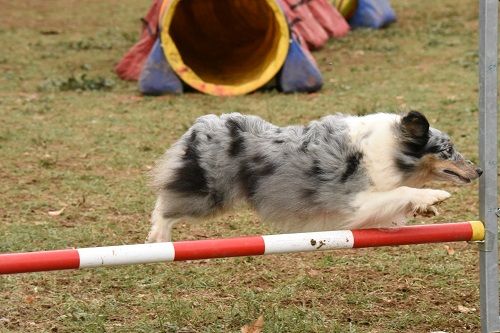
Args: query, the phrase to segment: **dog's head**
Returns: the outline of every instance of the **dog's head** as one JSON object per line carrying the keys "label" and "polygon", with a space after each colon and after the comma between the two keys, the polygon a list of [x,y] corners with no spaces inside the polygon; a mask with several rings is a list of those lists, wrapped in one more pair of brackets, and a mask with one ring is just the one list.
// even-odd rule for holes
{"label": "dog's head", "polygon": [[430,127],[428,121],[423,114],[415,111],[411,111],[401,117],[401,121],[397,125],[398,137],[400,148],[396,154],[396,162],[397,166],[405,175],[406,182],[414,186],[420,186],[430,181],[435,180],[449,181],[459,184],[466,184],[477,178],[482,174],[482,170],[469,161],[465,159],[455,148],[448,135],[436,129]]}

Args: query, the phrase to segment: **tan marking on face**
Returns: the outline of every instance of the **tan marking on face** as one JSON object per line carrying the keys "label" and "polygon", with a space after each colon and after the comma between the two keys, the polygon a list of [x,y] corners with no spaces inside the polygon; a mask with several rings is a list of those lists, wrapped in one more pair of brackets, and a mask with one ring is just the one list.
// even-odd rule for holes
{"label": "tan marking on face", "polygon": [[431,155],[427,155],[422,158],[420,163],[416,169],[405,183],[406,185],[414,187],[421,187],[425,184],[435,179],[434,172],[435,168],[434,166],[437,162],[437,158]]}
{"label": "tan marking on face", "polygon": [[452,160],[443,160],[434,155],[427,155],[422,158],[420,163],[407,181],[408,185],[417,187],[421,187],[428,182],[436,180],[453,182],[459,184],[463,184],[467,183],[479,177],[478,176],[475,166],[462,159],[456,161]]}

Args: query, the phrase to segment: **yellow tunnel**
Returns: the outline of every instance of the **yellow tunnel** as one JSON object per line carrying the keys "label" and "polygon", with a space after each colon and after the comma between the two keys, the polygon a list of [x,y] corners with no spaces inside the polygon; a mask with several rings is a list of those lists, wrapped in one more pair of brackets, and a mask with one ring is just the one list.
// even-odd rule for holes
{"label": "yellow tunnel", "polygon": [[286,18],[275,0],[164,0],[160,22],[162,31],[161,38],[164,53],[171,67],[180,77],[188,85],[204,93],[222,96],[245,94],[260,88],[272,79],[283,65],[288,52],[290,38]]}

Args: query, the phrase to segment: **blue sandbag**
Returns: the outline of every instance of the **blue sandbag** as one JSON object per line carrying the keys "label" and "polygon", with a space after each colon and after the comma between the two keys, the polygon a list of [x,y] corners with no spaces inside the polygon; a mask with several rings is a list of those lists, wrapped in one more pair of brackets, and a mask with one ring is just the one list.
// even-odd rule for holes
{"label": "blue sandbag", "polygon": [[276,76],[278,89],[286,93],[299,92],[314,92],[321,89],[323,82],[321,74],[314,62],[309,58],[296,38],[292,34],[292,38],[288,53],[284,64]]}
{"label": "blue sandbag", "polygon": [[353,28],[360,27],[379,29],[388,25],[396,21],[396,15],[390,4],[389,0],[358,0],[358,6],[353,15],[348,22]]}
{"label": "blue sandbag", "polygon": [[146,95],[158,95],[170,93],[171,94],[179,94],[183,92],[183,85],[181,81],[169,65],[165,57],[159,38],[158,37],[147,59],[141,72],[138,84],[140,92]]}

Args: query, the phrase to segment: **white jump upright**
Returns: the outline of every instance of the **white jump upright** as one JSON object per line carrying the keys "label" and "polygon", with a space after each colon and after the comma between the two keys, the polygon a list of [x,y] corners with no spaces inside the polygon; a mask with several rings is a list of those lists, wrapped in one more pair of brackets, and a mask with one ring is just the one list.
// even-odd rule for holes
{"label": "white jump upright", "polygon": [[479,17],[479,141],[480,165],[484,172],[480,180],[480,217],[485,225],[485,241],[480,247],[480,293],[481,333],[487,333],[500,332],[498,256],[498,225],[497,216],[498,212],[497,193],[497,160],[498,156],[497,145],[497,84],[498,76],[497,72],[498,26],[498,0],[480,0]]}

